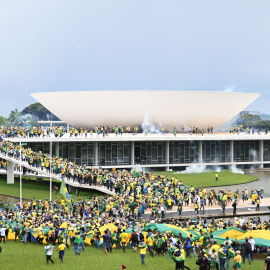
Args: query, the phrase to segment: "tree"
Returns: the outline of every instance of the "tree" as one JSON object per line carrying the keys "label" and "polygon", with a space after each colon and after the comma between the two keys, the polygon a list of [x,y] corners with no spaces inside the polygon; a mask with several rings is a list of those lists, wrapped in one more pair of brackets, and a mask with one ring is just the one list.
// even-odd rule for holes
{"label": "tree", "polygon": [[7,120],[8,119],[2,116],[0,116],[0,125],[5,125]]}
{"label": "tree", "polygon": [[28,116],[27,119],[27,123],[25,125],[26,127],[31,128],[35,126],[35,127],[39,126],[39,125],[38,121],[30,116]]}
{"label": "tree", "polygon": [[259,115],[247,114],[243,114],[245,115],[241,115],[241,117],[237,119],[237,124],[238,126],[243,125],[243,128],[247,128],[247,127],[251,128],[251,127],[259,129],[269,129],[270,127],[270,121],[268,120],[261,120],[260,116]]}
{"label": "tree", "polygon": [[11,111],[8,117],[7,122],[12,126],[22,126],[24,123],[26,119],[23,117],[22,112],[18,111],[17,107],[15,110]]}
{"label": "tree", "polygon": [[51,120],[54,121],[61,120],[53,114],[48,110],[41,104],[38,102],[36,103],[34,103],[26,107],[22,110],[22,114],[25,115],[29,115],[34,119],[38,121],[39,120],[47,121]]}

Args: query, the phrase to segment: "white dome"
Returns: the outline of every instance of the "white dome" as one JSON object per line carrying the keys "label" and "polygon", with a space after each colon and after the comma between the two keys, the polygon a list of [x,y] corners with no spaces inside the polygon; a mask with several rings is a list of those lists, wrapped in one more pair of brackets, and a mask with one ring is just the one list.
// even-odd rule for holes
{"label": "white dome", "polygon": [[159,125],[168,129],[179,128],[185,125],[192,127],[206,128],[211,126],[215,128],[230,120],[261,95],[250,93],[218,92],[172,91],[170,90],[163,91],[127,90],[125,91],[85,91],[63,92],[49,92],[37,93],[31,94],[34,98],[54,114],[62,120],[73,126],[78,127],[82,126],[88,128],[92,128],[100,125],[111,126],[115,125],[130,126],[140,126],[146,120],[157,126]]}

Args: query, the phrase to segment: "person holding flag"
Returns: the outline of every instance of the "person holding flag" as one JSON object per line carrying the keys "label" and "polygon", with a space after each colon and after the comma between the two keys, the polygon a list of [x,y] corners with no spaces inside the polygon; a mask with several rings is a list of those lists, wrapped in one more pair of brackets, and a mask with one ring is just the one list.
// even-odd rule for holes
{"label": "person holding flag", "polygon": [[72,206],[71,199],[68,192],[64,179],[62,179],[61,187],[60,188],[60,192],[58,193],[62,194],[65,200],[67,205],[70,208],[68,209],[72,209]]}
{"label": "person holding flag", "polygon": [[133,170],[133,176],[139,178],[140,176],[140,174],[136,168]]}
{"label": "person holding flag", "polygon": [[173,250],[172,248],[172,257],[173,261],[177,264],[176,265],[175,269],[177,270],[184,269],[183,265],[184,259],[181,252],[178,248],[174,248]]}
{"label": "person holding flag", "polygon": [[221,270],[225,270],[225,264],[228,252],[227,248],[223,245],[225,244],[221,244],[221,248],[218,251],[218,257],[220,264],[220,268]]}
{"label": "person holding flag", "polygon": [[51,261],[53,265],[54,263],[54,262],[51,258],[53,252],[53,248],[56,246],[54,246],[50,243],[49,245],[44,247],[44,248],[46,252],[46,260],[48,265],[50,260]]}
{"label": "person holding flag", "polygon": [[154,256],[153,251],[153,246],[155,239],[154,240],[154,235],[149,228],[147,235],[146,236],[147,240],[148,250],[149,252],[151,257],[153,257]]}

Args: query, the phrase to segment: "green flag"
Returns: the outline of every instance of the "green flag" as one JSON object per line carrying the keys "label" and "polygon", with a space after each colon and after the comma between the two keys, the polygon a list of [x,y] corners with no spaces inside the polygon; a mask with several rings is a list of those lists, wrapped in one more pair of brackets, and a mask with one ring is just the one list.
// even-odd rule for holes
{"label": "green flag", "polygon": [[59,193],[63,195],[67,204],[69,208],[72,208],[72,204],[71,201],[66,185],[64,181],[64,179],[62,179],[61,188],[60,186],[60,191]]}
{"label": "green flag", "polygon": [[133,170],[133,176],[136,177],[140,177],[140,173],[138,172],[136,168]]}

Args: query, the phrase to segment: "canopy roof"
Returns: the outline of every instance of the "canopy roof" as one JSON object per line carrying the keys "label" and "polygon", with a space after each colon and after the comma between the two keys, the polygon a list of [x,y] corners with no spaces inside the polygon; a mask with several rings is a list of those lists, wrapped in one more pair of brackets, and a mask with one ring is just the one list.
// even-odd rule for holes
{"label": "canopy roof", "polygon": [[167,129],[180,128],[186,126],[203,128],[212,127],[217,127],[231,119],[248,106],[252,102],[259,97],[259,94],[247,93],[219,92],[169,91],[144,91],[138,90],[136,91],[94,91],[58,92],[34,93],[32,96],[55,115],[72,126],[79,127],[81,126],[89,128],[102,125],[107,126],[141,126],[142,124],[149,125],[161,126]]}

